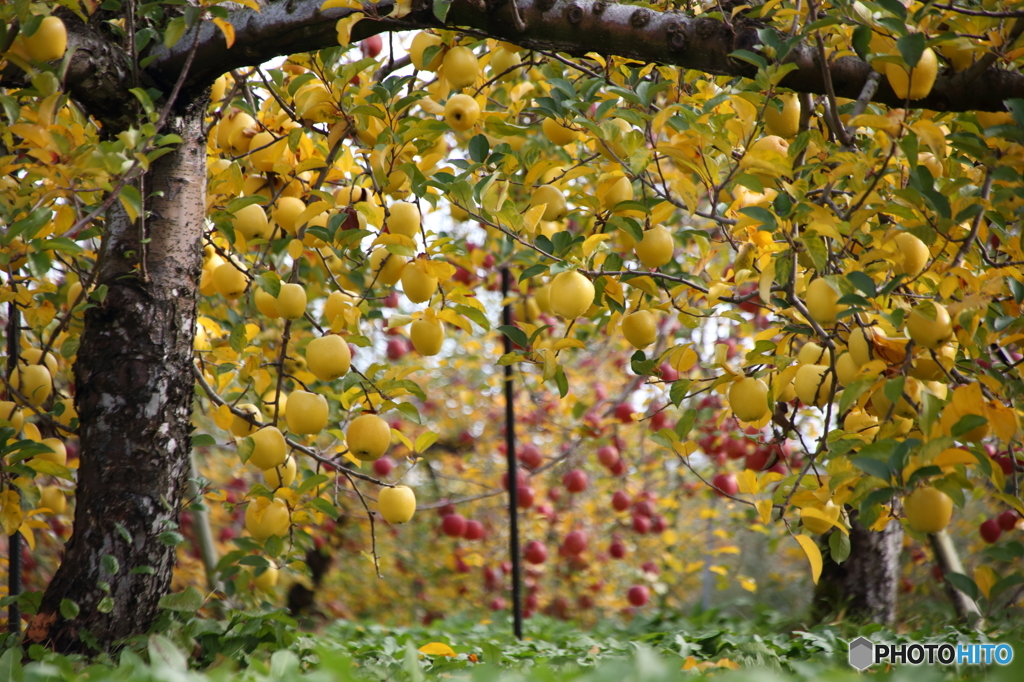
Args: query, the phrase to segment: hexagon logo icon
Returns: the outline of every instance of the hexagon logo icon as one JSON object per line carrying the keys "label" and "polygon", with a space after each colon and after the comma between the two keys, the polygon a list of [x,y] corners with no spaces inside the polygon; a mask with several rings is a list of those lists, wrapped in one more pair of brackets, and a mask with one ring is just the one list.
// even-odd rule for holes
{"label": "hexagon logo icon", "polygon": [[849,643],[849,664],[860,671],[862,671],[869,667],[873,662],[874,654],[874,646],[871,641],[863,637],[859,637]]}

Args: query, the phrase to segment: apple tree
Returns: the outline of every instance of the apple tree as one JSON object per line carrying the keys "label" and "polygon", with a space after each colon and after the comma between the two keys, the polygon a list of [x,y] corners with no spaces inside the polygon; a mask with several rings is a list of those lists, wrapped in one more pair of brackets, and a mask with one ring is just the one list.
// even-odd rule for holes
{"label": "apple tree", "polygon": [[[791,533],[818,578],[823,558],[814,534],[829,532],[828,555],[845,558],[851,528],[892,547],[904,523],[918,538],[941,533],[955,503],[982,494],[1021,514],[1018,478],[1022,183],[1023,88],[1020,5],[770,1],[760,5],[642,6],[582,0],[405,3],[316,0],[221,2],[68,2],[4,4],[1,183],[7,356],[3,521],[7,533],[39,531],[75,478],[74,530],[27,634],[58,649],[100,648],[150,627],[170,582],[180,511],[189,502],[190,449],[230,440],[240,462],[265,478],[243,492],[247,535],[229,560],[256,567],[258,579],[299,555],[320,522],[338,513],[333,488],[359,486],[358,504],[397,524],[414,511],[412,494],[357,468],[384,455],[393,439],[423,455],[439,436],[421,414],[430,375],[454,356],[445,346],[474,344],[498,327],[517,347],[493,358],[565,400],[583,389],[565,371],[573,355],[612,337],[631,346],[628,380],[674,372],[648,406],[661,454],[688,468],[714,444],[690,437],[702,399],[715,397],[720,421],[733,415],[767,443],[799,449],[799,466],[706,483]],[[488,279],[470,278],[485,262],[509,272],[525,298],[514,326],[488,318]],[[416,361],[386,360],[387,330],[407,329]],[[727,321],[760,327],[739,350],[715,340]],[[882,619],[892,617],[890,586],[866,610]],[[986,594],[1016,580],[995,567]],[[394,421],[427,425],[408,443]]]}

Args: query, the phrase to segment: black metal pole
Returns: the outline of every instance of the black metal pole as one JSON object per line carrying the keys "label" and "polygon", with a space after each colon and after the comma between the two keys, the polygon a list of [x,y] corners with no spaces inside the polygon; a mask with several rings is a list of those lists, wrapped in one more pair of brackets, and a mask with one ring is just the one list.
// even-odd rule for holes
{"label": "black metal pole", "polygon": [[[521,564],[518,525],[518,482],[517,460],[515,448],[515,418],[512,365],[505,365],[504,372],[505,418],[507,469],[508,477],[510,550],[512,570],[512,603],[514,634],[519,639],[523,638],[521,579]],[[502,291],[503,300],[507,301],[510,287],[510,273],[507,267],[501,269]],[[504,302],[502,313],[503,325],[512,325],[512,313],[510,303]],[[507,355],[513,351],[511,338],[504,336],[504,351]]]}
{"label": "black metal pole", "polygon": [[[15,301],[11,300],[8,305],[7,346],[7,373],[8,379],[17,367],[17,362],[20,355],[20,312]],[[22,568],[21,564],[22,538],[20,532],[16,531],[13,535],[9,536],[8,544],[9,564],[8,587],[8,595],[13,597],[21,594],[22,588]],[[21,631],[21,617],[18,601],[14,600],[8,606],[8,631],[18,635]],[[13,281],[15,271],[11,270],[10,275],[12,290],[16,290],[16,286]]]}

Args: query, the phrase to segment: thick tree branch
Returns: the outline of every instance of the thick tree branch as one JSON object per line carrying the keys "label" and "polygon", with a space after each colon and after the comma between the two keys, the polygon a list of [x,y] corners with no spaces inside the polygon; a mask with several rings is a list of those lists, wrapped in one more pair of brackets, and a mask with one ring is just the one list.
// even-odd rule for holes
{"label": "thick tree branch", "polygon": [[[459,27],[526,47],[583,56],[590,52],[674,65],[714,74],[748,77],[755,75],[752,65],[728,57],[737,48],[751,49],[758,41],[755,25],[734,20],[731,27],[721,20],[592,0],[519,0],[515,4],[528,29],[525,34],[516,30],[511,2],[485,13],[471,0],[454,0],[447,17],[447,28]],[[210,22],[203,22],[190,91],[194,93],[229,69],[260,64],[274,57],[337,45],[335,23],[353,10],[319,10],[323,0],[280,0],[266,4],[261,13],[246,9],[234,11],[230,19],[236,30],[236,45],[228,50],[219,31]],[[979,74],[968,72],[941,74],[928,98],[914,102],[916,106],[941,111],[981,110],[1002,112],[1004,99],[1024,97],[1024,74],[992,67]],[[440,27],[428,3],[401,19],[387,19],[395,4],[383,2],[375,6],[378,18],[359,21],[352,31],[353,42],[381,32]],[[799,92],[824,93],[825,83],[818,55],[811,44],[795,48],[792,59],[799,65],[781,84]],[[851,56],[832,61],[828,68],[836,96],[855,99],[861,94],[873,70],[867,63]],[[156,80],[169,86],[182,68],[192,39],[187,33],[170,51],[160,47],[148,70]],[[892,106],[904,104],[882,78],[872,100]]]}

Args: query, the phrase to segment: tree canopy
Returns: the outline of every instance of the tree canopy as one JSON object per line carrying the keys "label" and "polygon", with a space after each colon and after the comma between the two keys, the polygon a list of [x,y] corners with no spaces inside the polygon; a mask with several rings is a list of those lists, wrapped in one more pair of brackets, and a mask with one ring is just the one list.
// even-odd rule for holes
{"label": "tree canopy", "polygon": [[[217,570],[221,577],[299,562],[326,519],[360,513],[375,523],[408,521],[416,502],[369,463],[400,447],[413,484],[460,465],[440,452],[461,452],[485,427],[459,423],[459,399],[432,400],[454,385],[498,399],[505,365],[514,367],[522,405],[544,405],[523,428],[544,450],[528,468],[557,474],[570,494],[588,489],[578,476],[654,475],[658,460],[790,534],[819,578],[825,552],[842,562],[853,523],[878,532],[899,520],[917,539],[940,532],[972,495],[1023,515],[1015,451],[1020,445],[1024,163],[1024,6],[1019,3],[779,2],[686,7],[557,0],[364,4],[350,0],[257,3],[87,2],[4,4],[0,205],[7,321],[5,530],[29,536],[77,479],[75,533],[28,636],[70,648],[84,627],[102,642],[146,629],[169,583],[178,516],[191,474],[190,445],[232,461],[226,476],[244,481],[242,499],[227,500],[227,481],[212,481],[206,504],[238,505],[248,532]],[[998,563],[981,574],[987,587],[1018,580]],[[78,436],[82,449],[77,478],[61,451]],[[656,452],[658,458],[595,456],[607,447]],[[502,461],[477,450],[477,474]]]}

